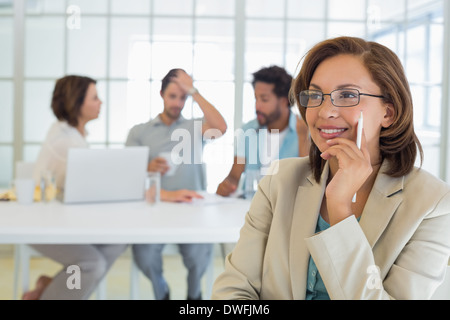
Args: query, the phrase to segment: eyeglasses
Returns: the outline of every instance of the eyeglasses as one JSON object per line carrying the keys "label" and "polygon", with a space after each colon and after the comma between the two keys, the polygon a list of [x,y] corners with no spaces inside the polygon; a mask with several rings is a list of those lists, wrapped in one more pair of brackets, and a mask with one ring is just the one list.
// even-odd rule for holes
{"label": "eyeglasses", "polygon": [[359,104],[361,95],[379,98],[385,98],[384,96],[361,93],[356,89],[338,89],[333,91],[329,94],[325,94],[320,91],[316,90],[305,90],[301,91],[299,95],[300,105],[304,107],[309,108],[319,107],[323,102],[326,95],[330,96],[332,104],[337,107],[351,107],[355,106]]}

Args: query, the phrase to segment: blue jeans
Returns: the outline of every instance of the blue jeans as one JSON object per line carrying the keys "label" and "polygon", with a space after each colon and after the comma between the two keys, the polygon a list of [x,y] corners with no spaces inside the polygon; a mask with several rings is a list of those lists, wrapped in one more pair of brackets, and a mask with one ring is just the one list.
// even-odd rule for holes
{"label": "blue jeans", "polygon": [[[151,280],[154,292],[155,299],[162,300],[169,291],[168,285],[163,275],[163,265],[162,254],[165,244],[134,244],[132,248],[134,260],[141,271]],[[195,299],[201,296],[201,279],[205,272],[210,261],[213,249],[213,244],[178,244],[179,250],[182,256],[184,264],[188,271],[188,275],[187,279],[188,283],[188,298]]]}

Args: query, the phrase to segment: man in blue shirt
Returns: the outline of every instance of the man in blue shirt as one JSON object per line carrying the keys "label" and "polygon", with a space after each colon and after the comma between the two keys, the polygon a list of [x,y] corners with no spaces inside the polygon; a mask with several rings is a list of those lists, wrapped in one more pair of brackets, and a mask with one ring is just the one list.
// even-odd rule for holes
{"label": "man in blue shirt", "polygon": [[309,152],[309,137],[306,123],[291,111],[289,94],[292,78],[283,68],[276,66],[270,66],[253,73],[253,79],[252,84],[254,89],[255,99],[256,118],[245,124],[236,133],[236,140],[234,162],[229,175],[219,184],[216,193],[223,196],[228,196],[237,191],[242,173],[249,175],[251,171],[256,171],[261,176],[265,175],[268,168],[273,160],[292,157],[307,156]]}

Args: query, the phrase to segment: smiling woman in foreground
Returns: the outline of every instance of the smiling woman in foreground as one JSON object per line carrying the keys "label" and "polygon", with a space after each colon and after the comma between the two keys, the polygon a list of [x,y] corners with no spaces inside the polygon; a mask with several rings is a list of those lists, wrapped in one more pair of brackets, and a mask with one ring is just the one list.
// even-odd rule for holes
{"label": "smiling woman in foreground", "polygon": [[[216,280],[213,290],[213,299],[429,299],[444,278],[450,252],[450,186],[414,165],[418,152],[422,158],[422,148],[413,128],[413,106],[409,85],[398,57],[389,49],[377,43],[349,37],[341,37],[321,42],[311,49],[306,56],[299,74],[293,83],[292,93],[309,128],[312,141],[310,157],[281,160],[273,165],[274,173],[263,178],[249,210],[238,242],[232,253],[227,256],[225,270]],[[360,150],[356,144],[359,118],[362,113],[364,119]],[[356,193],[356,202],[351,201]]]}

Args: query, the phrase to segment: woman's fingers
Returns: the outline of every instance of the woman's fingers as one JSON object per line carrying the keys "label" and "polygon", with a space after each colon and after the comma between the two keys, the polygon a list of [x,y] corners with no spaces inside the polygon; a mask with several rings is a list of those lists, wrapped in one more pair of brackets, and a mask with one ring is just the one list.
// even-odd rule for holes
{"label": "woman's fingers", "polygon": [[357,146],[355,142],[351,140],[343,138],[337,138],[327,141],[329,148],[321,154],[322,158],[327,160],[333,158],[337,159],[339,168],[327,187],[327,197],[340,200],[341,201],[344,199],[351,199],[354,194],[363,184],[372,171],[372,167],[370,161],[370,155],[367,146],[364,131],[361,138],[361,151]]}
{"label": "woman's fingers", "polygon": [[361,146],[361,151],[357,146],[355,142],[351,140],[343,138],[338,138],[332,139],[327,141],[329,148],[321,154],[321,157],[326,160],[328,160],[332,157],[340,155],[342,159],[344,155],[352,159],[362,159],[360,158],[369,159],[371,158],[367,149],[365,134],[363,129],[362,133]]}

